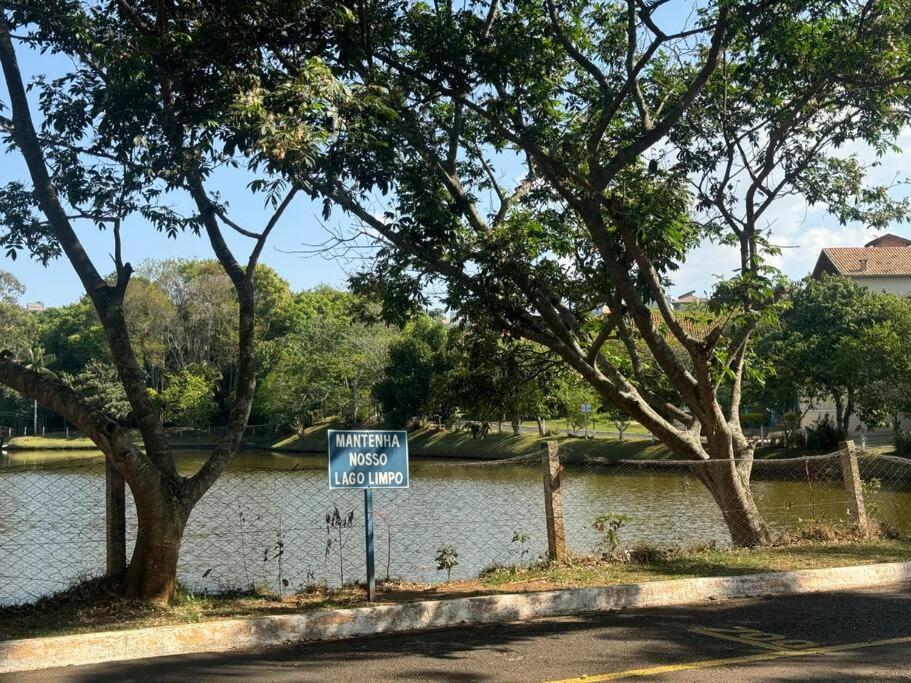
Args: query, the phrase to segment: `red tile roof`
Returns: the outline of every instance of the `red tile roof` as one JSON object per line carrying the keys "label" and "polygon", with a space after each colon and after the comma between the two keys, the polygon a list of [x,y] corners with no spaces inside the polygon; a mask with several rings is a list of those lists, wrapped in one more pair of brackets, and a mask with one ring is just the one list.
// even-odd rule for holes
{"label": "red tile roof", "polygon": [[902,276],[906,277],[911,276],[911,247],[838,247],[823,249],[814,271],[814,277],[824,272],[834,272],[851,277]]}

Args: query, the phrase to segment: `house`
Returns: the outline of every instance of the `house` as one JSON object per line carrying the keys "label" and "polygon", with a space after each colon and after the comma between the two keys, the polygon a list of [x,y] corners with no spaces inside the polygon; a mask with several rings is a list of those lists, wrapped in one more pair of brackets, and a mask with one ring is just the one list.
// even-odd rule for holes
{"label": "house", "polygon": [[862,247],[840,247],[824,248],[820,254],[813,272],[813,277],[818,278],[825,274],[839,274],[850,278],[872,289],[887,292],[905,297],[911,296],[911,240],[892,234],[887,234],[869,242]]}
{"label": "house", "polygon": [[680,311],[688,309],[698,305],[705,301],[705,298],[696,295],[695,290],[692,290],[670,301],[672,306],[675,311]]}

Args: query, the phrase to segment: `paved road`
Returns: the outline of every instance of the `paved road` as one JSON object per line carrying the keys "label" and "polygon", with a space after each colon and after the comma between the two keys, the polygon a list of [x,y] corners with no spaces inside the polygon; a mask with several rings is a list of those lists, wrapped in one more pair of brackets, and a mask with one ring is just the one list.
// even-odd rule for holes
{"label": "paved road", "polygon": [[586,675],[586,683],[638,676],[649,680],[704,681],[715,677],[725,680],[819,681],[911,679],[911,592],[907,587],[884,590],[730,602],[666,610],[645,610],[545,620],[506,626],[493,626],[331,643],[296,645],[242,654],[186,656],[20,674],[3,679],[21,681],[348,681],[561,681]]}

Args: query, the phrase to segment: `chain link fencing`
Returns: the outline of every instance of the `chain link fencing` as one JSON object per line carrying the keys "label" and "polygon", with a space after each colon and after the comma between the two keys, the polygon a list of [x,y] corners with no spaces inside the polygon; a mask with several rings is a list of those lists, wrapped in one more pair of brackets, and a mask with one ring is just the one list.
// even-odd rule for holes
{"label": "chain link fencing", "polygon": [[[183,540],[177,576],[184,586],[195,591],[221,592],[259,586],[276,593],[298,591],[313,585],[335,586],[365,579],[363,496],[360,491],[329,490],[324,457],[264,457],[260,466],[253,456],[231,466],[192,512]],[[446,580],[448,572],[438,567],[437,557],[446,545],[456,555],[451,578],[472,578],[489,566],[529,564],[548,553],[543,479],[544,451],[503,460],[479,461],[412,458],[410,489],[373,491],[377,578],[427,583]],[[105,467],[102,459],[78,457],[50,463],[0,463],[0,605],[27,602],[62,589],[80,579],[105,572]],[[565,457],[560,464],[559,484],[568,550],[577,554],[601,553],[607,548],[731,545],[731,536],[721,508],[700,480],[701,469],[731,465],[682,461],[576,461]],[[810,525],[851,525],[851,498],[845,491],[841,452],[829,455],[753,462],[750,488],[754,501],[775,539]],[[857,459],[867,512],[890,530],[911,532],[911,460],[860,454]],[[128,493],[128,549],[135,539],[135,517]]]}

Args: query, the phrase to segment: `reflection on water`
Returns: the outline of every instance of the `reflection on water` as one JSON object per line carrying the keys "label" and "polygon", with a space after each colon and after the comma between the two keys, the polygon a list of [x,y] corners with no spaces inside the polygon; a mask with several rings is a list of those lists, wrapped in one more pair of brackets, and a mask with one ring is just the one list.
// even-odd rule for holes
{"label": "reflection on water", "polygon": [[[217,590],[254,584],[295,589],[311,583],[362,580],[364,572],[363,506],[361,491],[329,491],[325,457],[246,452],[234,459],[229,469],[193,511],[184,539],[179,573],[182,583],[197,590]],[[484,463],[436,459],[412,459],[410,489],[375,491],[377,576],[427,581],[443,580],[434,559],[441,544],[452,544],[460,555],[452,577],[474,576],[486,566],[534,560],[546,550],[540,463]],[[104,563],[104,462],[95,453],[28,452],[3,456],[0,466],[0,602],[20,602],[62,588],[81,576],[101,573]],[[696,479],[682,471],[568,465],[564,475],[564,506],[568,543],[575,552],[590,552],[598,539],[591,525],[596,515],[625,514],[630,520],[620,531],[621,542],[661,544],[728,543],[728,535],[714,500]],[[769,525],[780,530],[810,519],[845,519],[846,513],[840,480],[830,477],[812,481],[757,478],[752,488]],[[911,525],[911,493],[884,489],[871,502],[881,518],[907,528]],[[343,515],[354,510],[354,525],[341,531],[327,527],[326,517],[336,506]],[[205,452],[179,453],[180,472],[190,475],[204,462]],[[133,538],[135,524],[130,503],[129,534]]]}

